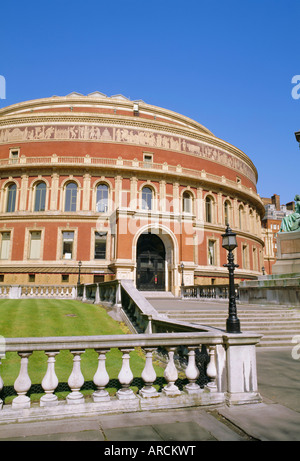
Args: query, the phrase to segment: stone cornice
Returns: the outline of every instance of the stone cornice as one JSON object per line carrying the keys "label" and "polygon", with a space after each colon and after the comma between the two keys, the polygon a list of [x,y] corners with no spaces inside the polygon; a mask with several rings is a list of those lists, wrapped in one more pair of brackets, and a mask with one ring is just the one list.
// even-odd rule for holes
{"label": "stone cornice", "polygon": [[[58,97],[46,98],[22,102],[0,109],[0,117],[6,115],[19,113],[24,114],[28,111],[32,111],[40,109],[44,110],[52,107],[54,108],[58,106],[63,107],[68,107],[71,111],[71,107],[107,108],[116,109],[133,110],[133,104],[136,102],[139,104],[139,108],[142,113],[149,114],[153,116],[160,116],[164,118],[169,119],[177,123],[187,125],[192,128],[202,131],[207,134],[213,136],[213,133],[201,124],[190,118],[170,110],[147,104],[143,101],[126,101],[115,98],[93,98],[81,96],[79,97],[73,96],[71,97],[68,96],[64,97]],[[89,111],[88,115],[92,115]]]}

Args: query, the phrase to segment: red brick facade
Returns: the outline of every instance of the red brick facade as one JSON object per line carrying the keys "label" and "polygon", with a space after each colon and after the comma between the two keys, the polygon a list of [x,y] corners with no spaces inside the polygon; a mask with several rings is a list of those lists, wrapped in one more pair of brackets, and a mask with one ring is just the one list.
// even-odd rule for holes
{"label": "red brick facade", "polygon": [[27,283],[29,278],[36,283],[77,283],[78,262],[82,261],[82,279],[87,282],[117,277],[133,279],[141,289],[171,290],[176,294],[182,281],[180,265],[184,264],[183,275],[185,284],[223,282],[226,277],[226,252],[221,245],[221,234],[224,233],[226,219],[238,235],[237,262],[240,266],[236,272],[238,279],[251,278],[259,273],[263,264],[261,224],[264,207],[256,191],[257,172],[252,162],[243,152],[215,136],[200,124],[182,115],[138,101],[131,101],[121,96],[110,97],[97,93],[85,97],[75,93],[65,97],[56,97],[20,103],[0,110],[0,159],[1,163],[0,196],[0,273],[4,283]]}

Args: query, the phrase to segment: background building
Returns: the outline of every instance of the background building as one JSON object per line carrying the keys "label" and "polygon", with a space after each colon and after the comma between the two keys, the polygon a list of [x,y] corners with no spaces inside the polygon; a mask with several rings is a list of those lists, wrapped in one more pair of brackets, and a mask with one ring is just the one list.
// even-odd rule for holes
{"label": "background building", "polygon": [[295,208],[295,204],[293,201],[288,203],[285,205],[280,205],[280,195],[275,194],[270,198],[262,198],[265,208],[265,214],[262,220],[262,231],[265,245],[264,248],[264,268],[267,274],[272,274],[272,265],[276,262],[277,246],[277,235],[279,231],[281,226],[281,222],[284,217],[294,212]]}
{"label": "background building", "polygon": [[55,97],[19,103],[0,110],[0,281],[12,284],[33,283],[40,284],[77,283],[79,263],[81,261],[81,282],[89,282],[120,278],[133,279],[140,290],[170,290],[177,294],[180,285],[222,283],[227,281],[226,252],[220,245],[226,222],[237,232],[238,247],[235,251],[237,264],[236,280],[251,279],[259,274],[263,265],[263,240],[261,230],[261,219],[264,214],[264,204],[256,192],[257,172],[250,158],[237,148],[213,135],[207,128],[183,115],[138,101],[131,101],[120,94],[110,97],[98,92],[86,96],[76,93],[63,97]]}

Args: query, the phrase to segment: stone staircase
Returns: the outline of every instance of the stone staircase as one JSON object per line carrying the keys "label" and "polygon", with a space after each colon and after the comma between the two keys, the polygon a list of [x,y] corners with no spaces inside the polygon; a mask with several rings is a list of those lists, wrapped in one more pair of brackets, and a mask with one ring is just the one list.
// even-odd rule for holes
{"label": "stone staircase", "polygon": [[[263,347],[293,346],[292,339],[295,335],[300,335],[300,309],[292,308],[265,307],[257,308],[248,308],[238,305],[237,310],[242,332],[254,332],[263,335],[258,346]],[[182,321],[187,321],[196,324],[200,324],[222,329],[226,330],[226,320],[228,316],[227,310],[223,306],[219,308],[202,308],[198,310],[194,309],[174,310],[161,310],[156,308],[160,313],[165,314],[171,319]]]}
{"label": "stone staircase", "polygon": [[144,297],[148,299],[157,298],[165,299],[168,298],[174,298],[174,296],[171,292],[163,291],[143,291],[139,290],[139,291]]}

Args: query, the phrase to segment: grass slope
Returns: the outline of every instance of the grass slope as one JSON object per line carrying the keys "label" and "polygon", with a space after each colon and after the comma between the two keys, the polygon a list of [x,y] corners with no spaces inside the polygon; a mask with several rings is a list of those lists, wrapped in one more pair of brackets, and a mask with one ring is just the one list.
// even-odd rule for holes
{"label": "grass slope", "polygon": [[[0,335],[7,337],[83,336],[98,335],[125,334],[126,327],[112,319],[102,307],[91,304],[86,304],[72,300],[47,300],[32,299],[28,300],[0,300]],[[20,358],[17,353],[6,353],[6,358],[2,360],[1,375],[4,382],[4,394],[5,402],[9,402],[12,398],[7,395],[11,394],[17,395],[13,389],[13,384],[19,373],[20,365]],[[39,387],[47,368],[47,358],[44,352],[34,352],[29,358],[29,375],[33,385],[31,391],[31,399],[35,401],[43,390]],[[56,363],[55,370],[60,383],[56,393],[59,397],[65,397],[70,391],[67,382],[72,369],[73,357],[69,351],[61,351],[56,357]],[[98,354],[93,350],[88,350],[82,355],[81,369],[86,381],[85,387],[90,388],[82,392],[89,394],[93,392],[93,385],[92,380],[98,365]],[[118,349],[113,349],[107,353],[106,367],[111,380],[108,390],[112,393],[116,392],[117,377],[122,365],[122,354]],[[135,350],[130,355],[130,366],[134,376],[139,378],[144,367],[144,356],[141,350]],[[157,366],[155,368],[158,376],[162,376],[163,369]],[[137,379],[133,384],[138,382],[141,386],[141,380]],[[137,386],[133,386],[133,390],[137,390]]]}

